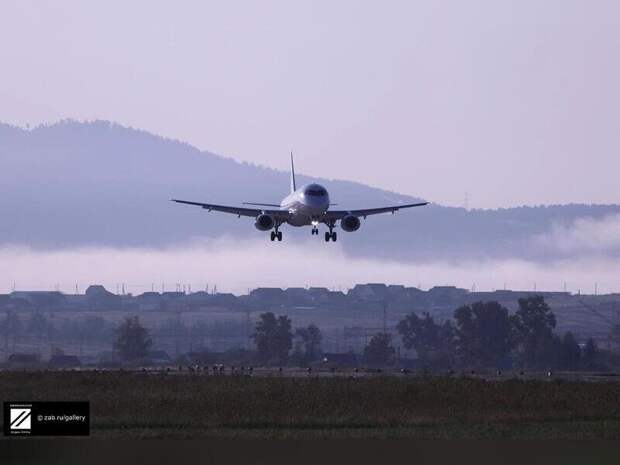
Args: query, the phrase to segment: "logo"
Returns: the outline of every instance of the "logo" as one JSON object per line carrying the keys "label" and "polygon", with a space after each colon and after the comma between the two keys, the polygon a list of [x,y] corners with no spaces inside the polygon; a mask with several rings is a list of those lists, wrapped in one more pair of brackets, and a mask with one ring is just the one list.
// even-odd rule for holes
{"label": "logo", "polygon": [[31,430],[31,408],[10,408],[10,429],[14,431],[15,430]]}
{"label": "logo", "polygon": [[5,436],[88,436],[90,423],[89,402],[54,402],[44,401],[40,402],[22,401],[13,402],[4,402],[3,416],[4,432]]}

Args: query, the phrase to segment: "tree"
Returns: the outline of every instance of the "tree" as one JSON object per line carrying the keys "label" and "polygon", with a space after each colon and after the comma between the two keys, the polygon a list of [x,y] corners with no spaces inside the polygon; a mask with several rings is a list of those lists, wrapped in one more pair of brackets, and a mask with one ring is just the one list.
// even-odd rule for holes
{"label": "tree", "polygon": [[117,339],[113,347],[119,351],[120,355],[124,360],[131,361],[136,361],[145,357],[152,343],[147,330],[141,325],[138,316],[127,317],[123,323],[119,326]]}
{"label": "tree", "polygon": [[32,314],[26,326],[28,333],[32,336],[37,339],[41,339],[46,336],[49,336],[50,330],[50,324],[48,320],[42,313],[37,311]]}
{"label": "tree", "polygon": [[269,364],[277,364],[282,365],[286,364],[288,358],[288,354],[292,347],[292,341],[291,320],[286,316],[280,316],[276,317],[271,311],[260,315],[259,320],[256,325],[254,334],[252,336],[256,345],[259,359],[262,363]]}
{"label": "tree", "polygon": [[393,363],[395,354],[395,350],[391,343],[391,336],[386,333],[378,333],[372,337],[364,349],[364,358],[367,363],[385,365]]}
{"label": "tree", "polygon": [[417,314],[412,313],[399,322],[397,326],[397,330],[401,336],[405,348],[410,350],[414,348],[420,361],[439,366],[450,366],[454,360],[454,343],[455,333],[454,328],[451,322],[447,321],[440,325],[435,322],[428,312],[425,312],[422,319]]}
{"label": "tree", "polygon": [[8,311],[5,318],[0,323],[0,333],[4,336],[5,340],[5,349],[8,350],[9,342],[9,338],[12,338],[12,351],[15,352],[15,350],[17,339],[21,334],[23,329],[23,325],[18,315],[12,311]]}
{"label": "tree", "polygon": [[567,332],[563,337],[561,343],[561,348],[559,364],[559,368],[572,371],[578,370],[581,362],[581,349],[575,337],[571,332]]}
{"label": "tree", "polygon": [[541,295],[518,299],[519,308],[511,318],[514,343],[518,346],[518,351],[521,365],[527,368],[540,369],[547,368],[552,361],[553,347],[553,330],[556,324],[555,316]]}
{"label": "tree", "polygon": [[620,348],[620,324],[616,324],[611,328],[609,336],[610,341],[614,344],[614,348],[617,352]]}
{"label": "tree", "polygon": [[462,306],[455,310],[454,315],[456,322],[456,348],[459,361],[466,366],[489,367],[495,368],[505,366],[512,348],[511,325],[508,310],[497,302],[477,302],[473,304]]}
{"label": "tree", "polygon": [[295,329],[295,337],[299,339],[300,344],[296,348],[296,357],[298,362],[304,365],[316,360],[321,356],[321,347],[322,335],[320,329],[312,323],[309,326]]}
{"label": "tree", "polygon": [[585,348],[584,346],[583,351],[583,367],[585,370],[592,371],[597,369],[598,367],[599,350],[597,345],[594,339],[591,336],[586,342]]}
{"label": "tree", "polygon": [[198,346],[204,349],[206,346],[206,341],[210,334],[210,327],[204,320],[200,320],[193,323],[189,329],[190,339],[193,345],[193,341],[198,341]]}
{"label": "tree", "polygon": [[64,350],[61,348],[57,346],[53,346],[51,350],[51,355],[52,357],[56,357],[65,355]]}

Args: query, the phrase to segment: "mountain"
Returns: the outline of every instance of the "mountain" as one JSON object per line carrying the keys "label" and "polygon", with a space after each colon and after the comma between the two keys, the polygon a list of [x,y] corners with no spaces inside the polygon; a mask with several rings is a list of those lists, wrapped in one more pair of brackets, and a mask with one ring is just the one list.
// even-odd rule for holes
{"label": "mountain", "polygon": [[[255,230],[251,219],[216,213],[172,203],[170,197],[233,204],[245,201],[278,202],[288,191],[288,173],[233,160],[199,150],[187,144],[105,121],[85,122],[64,121],[59,123],[27,130],[0,123],[0,219],[0,246],[14,244],[43,248],[59,248],[88,245],[159,247],[185,243],[196,238],[230,235],[236,238],[263,238],[266,247],[278,247],[269,241],[266,234]],[[560,228],[570,228],[579,217],[597,220],[620,212],[619,205],[564,205],[468,211],[464,209],[433,205],[401,212],[389,217],[369,217],[357,233],[340,233],[339,242],[349,254],[405,260],[419,259],[518,258],[546,261],[562,257],[562,250],[547,245],[538,239]],[[317,181],[325,184],[338,208],[357,208],[415,201],[420,199],[348,181],[309,178],[300,174],[298,183]],[[294,237],[311,238],[309,229],[285,227],[285,240]],[[527,189],[527,180],[515,180],[522,183]]]}

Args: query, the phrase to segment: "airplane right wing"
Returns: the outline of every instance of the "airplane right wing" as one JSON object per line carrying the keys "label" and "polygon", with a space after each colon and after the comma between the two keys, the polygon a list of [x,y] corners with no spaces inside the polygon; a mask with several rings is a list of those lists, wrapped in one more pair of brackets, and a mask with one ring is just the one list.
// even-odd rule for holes
{"label": "airplane right wing", "polygon": [[328,210],[325,214],[326,217],[335,220],[339,220],[349,215],[365,218],[370,215],[385,213],[389,212],[393,213],[401,209],[428,205],[428,202],[419,202],[421,203],[407,204],[367,209],[349,210]]}
{"label": "airplane right wing", "polygon": [[198,206],[209,211],[215,211],[233,214],[239,216],[244,216],[256,218],[258,216],[262,214],[267,214],[273,216],[276,220],[284,221],[288,218],[290,214],[288,210],[276,209],[263,209],[239,207],[204,203],[175,199],[171,199],[172,201],[183,204]]}

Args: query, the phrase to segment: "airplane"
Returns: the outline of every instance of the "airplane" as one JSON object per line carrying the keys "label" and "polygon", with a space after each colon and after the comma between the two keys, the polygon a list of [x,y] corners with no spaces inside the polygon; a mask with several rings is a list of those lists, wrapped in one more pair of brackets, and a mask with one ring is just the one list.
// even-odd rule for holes
{"label": "airplane", "polygon": [[318,225],[324,223],[330,230],[325,232],[325,241],[337,242],[337,234],[334,229],[338,220],[342,230],[348,232],[357,231],[361,226],[360,217],[365,218],[370,215],[390,212],[393,213],[401,209],[428,205],[424,202],[366,209],[350,210],[330,210],[331,203],[327,189],[319,184],[313,183],[305,185],[297,189],[296,185],[293,155],[291,152],[290,194],[282,200],[280,204],[242,202],[244,205],[269,208],[252,208],[220,205],[175,199],[170,200],[178,203],[199,206],[209,211],[216,211],[255,218],[255,227],[261,231],[271,231],[270,240],[282,241],[282,233],[279,229],[282,224],[286,223],[295,227],[312,226],[311,235],[319,235]]}

